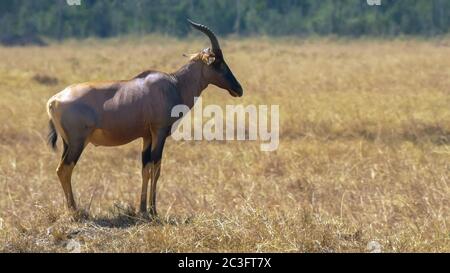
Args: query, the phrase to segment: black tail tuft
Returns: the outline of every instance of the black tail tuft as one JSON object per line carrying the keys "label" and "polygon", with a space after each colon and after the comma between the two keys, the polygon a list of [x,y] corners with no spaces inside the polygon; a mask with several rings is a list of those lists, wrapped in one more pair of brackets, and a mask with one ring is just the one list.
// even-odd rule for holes
{"label": "black tail tuft", "polygon": [[56,150],[56,146],[58,134],[57,133],[54,125],[52,120],[50,120],[49,123],[49,131],[47,141],[49,146],[54,150]]}

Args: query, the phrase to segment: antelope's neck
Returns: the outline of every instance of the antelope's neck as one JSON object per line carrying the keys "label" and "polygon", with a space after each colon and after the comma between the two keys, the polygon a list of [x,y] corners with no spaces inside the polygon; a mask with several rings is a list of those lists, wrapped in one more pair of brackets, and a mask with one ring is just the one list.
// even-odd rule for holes
{"label": "antelope's neck", "polygon": [[203,65],[201,62],[192,61],[187,64],[174,73],[173,72],[173,76],[176,80],[176,84],[182,98],[184,104],[191,108],[193,107],[194,103],[194,98],[200,96],[202,92],[208,85],[206,81],[203,77],[202,71]]}

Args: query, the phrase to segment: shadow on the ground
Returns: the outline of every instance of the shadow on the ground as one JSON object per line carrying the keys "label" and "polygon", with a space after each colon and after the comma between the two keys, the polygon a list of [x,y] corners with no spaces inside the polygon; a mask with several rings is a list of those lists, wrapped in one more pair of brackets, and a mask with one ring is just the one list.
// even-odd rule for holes
{"label": "shadow on the ground", "polygon": [[124,229],[135,226],[144,225],[160,226],[169,225],[175,226],[188,224],[192,222],[194,216],[185,217],[175,216],[152,216],[148,213],[144,215],[136,213],[134,208],[130,206],[125,207],[114,205],[109,214],[104,216],[99,216],[91,217],[87,220],[92,222],[96,225],[101,227],[112,228],[119,228]]}

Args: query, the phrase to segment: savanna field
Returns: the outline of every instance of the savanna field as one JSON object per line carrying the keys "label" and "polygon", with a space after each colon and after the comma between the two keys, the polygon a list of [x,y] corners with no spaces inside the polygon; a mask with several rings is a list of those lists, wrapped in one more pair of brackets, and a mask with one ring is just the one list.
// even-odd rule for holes
{"label": "savanna field", "polygon": [[227,92],[211,86],[203,93],[203,104],[280,105],[280,146],[276,152],[260,152],[260,142],[238,141],[175,141],[169,138],[165,148],[157,198],[159,218],[152,221],[140,217],[137,213],[141,188],[141,140],[116,148],[87,146],[74,172],[73,183],[75,198],[84,216],[72,216],[65,208],[63,192],[55,172],[62,151],[60,138],[56,154],[46,145],[48,119],[45,104],[50,97],[72,83],[97,80],[129,79],[147,69],[173,72],[189,60],[181,54],[197,52],[208,45],[207,39],[178,40],[153,36],[123,39],[67,41],[44,47],[0,48],[0,252],[7,252],[370,252],[378,244],[383,252],[450,252],[450,39],[400,40],[280,39],[256,38],[239,40],[229,39],[221,42],[227,62],[243,86],[245,91],[243,98],[232,98]]}

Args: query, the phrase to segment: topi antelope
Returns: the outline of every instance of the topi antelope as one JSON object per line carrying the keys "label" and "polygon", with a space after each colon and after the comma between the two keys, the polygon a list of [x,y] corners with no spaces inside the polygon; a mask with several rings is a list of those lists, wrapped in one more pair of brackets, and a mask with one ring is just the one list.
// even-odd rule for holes
{"label": "topi antelope", "polygon": [[142,163],[142,191],[140,201],[140,213],[147,213],[147,189],[149,180],[151,180],[150,193],[150,215],[156,216],[156,187],[160,172],[162,154],[166,138],[170,135],[171,127],[177,118],[171,117],[171,110],[175,105],[184,104],[191,108],[194,104],[194,97],[198,97],[210,83],[226,90],[234,97],[239,97],[243,95],[243,89],[225,62],[218,40],[212,31],[205,26],[189,21],[191,26],[209,36],[211,47],[191,56],[190,61],[173,74],[153,71],[147,71],[142,73],[130,80],[106,82],[91,82],[72,85],[50,98],[47,104],[47,110],[50,118],[49,125],[49,143],[55,150],[58,133],[63,141],[63,152],[61,160],[56,171],[62,186],[68,207],[73,210],[77,210],[72,190],[71,181],[72,172],[83,151],[87,144],[91,143],[96,146],[116,146],[126,144],[139,138],[143,138]]}

